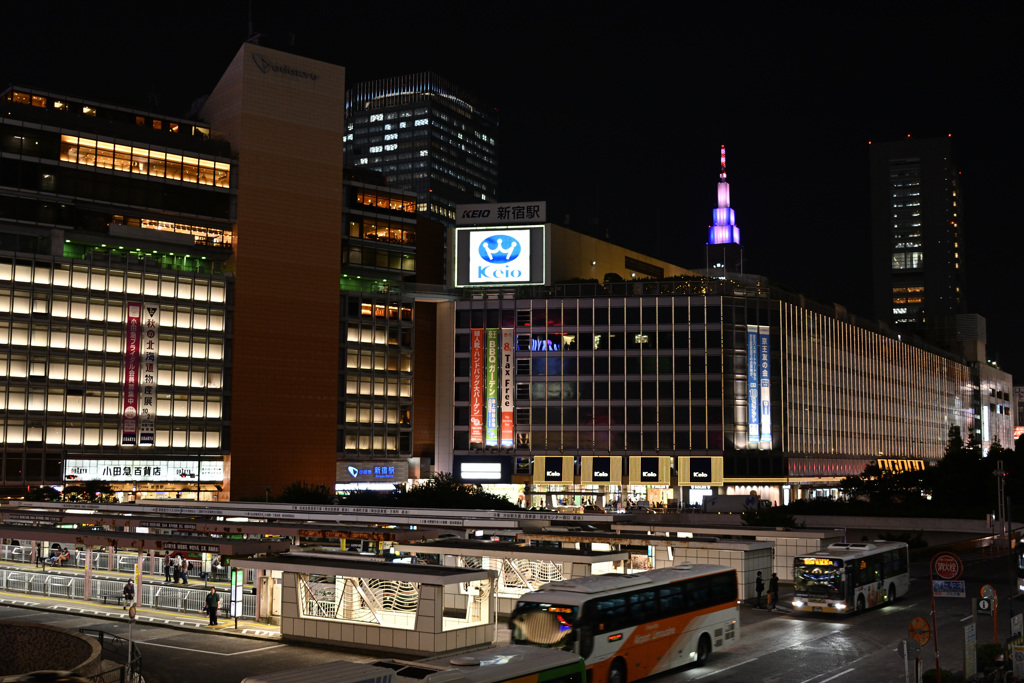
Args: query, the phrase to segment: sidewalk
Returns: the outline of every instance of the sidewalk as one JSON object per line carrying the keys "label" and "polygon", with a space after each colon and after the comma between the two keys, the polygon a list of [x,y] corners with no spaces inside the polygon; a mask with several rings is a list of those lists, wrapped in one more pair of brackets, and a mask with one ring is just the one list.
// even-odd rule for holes
{"label": "sidewalk", "polygon": [[[279,626],[238,619],[237,628],[235,619],[219,614],[217,626],[209,626],[207,614],[199,611],[182,612],[139,606],[136,611],[135,624],[148,624],[183,630],[215,630],[220,633],[240,637],[279,641],[281,636]],[[76,614],[97,618],[127,622],[129,618],[128,611],[123,609],[120,601],[109,599],[105,603],[102,599],[86,601],[29,593],[23,593],[0,589],[0,604],[38,610]],[[227,603],[229,586],[223,582],[211,582],[205,585],[198,582],[193,582],[188,586],[201,589],[215,586],[223,601]],[[2,562],[0,566],[4,569],[42,574],[44,570],[18,563]],[[85,570],[75,568],[47,569],[44,573],[53,575],[82,576]],[[129,576],[115,572],[93,572],[94,578],[125,582]],[[142,584],[163,586],[167,585],[163,580],[144,576]]]}

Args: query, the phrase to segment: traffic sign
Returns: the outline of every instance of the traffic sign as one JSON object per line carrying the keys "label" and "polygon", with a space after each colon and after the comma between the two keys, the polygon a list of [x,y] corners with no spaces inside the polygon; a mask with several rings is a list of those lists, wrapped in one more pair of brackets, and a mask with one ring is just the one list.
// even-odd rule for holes
{"label": "traffic sign", "polygon": [[981,614],[987,615],[992,613],[992,601],[988,598],[980,598],[977,603],[978,613]]}
{"label": "traffic sign", "polygon": [[930,629],[926,620],[922,617],[916,617],[909,623],[908,633],[910,638],[918,643],[919,646],[923,646],[929,642],[930,638]]}
{"label": "traffic sign", "polygon": [[994,587],[988,584],[981,587],[980,593],[983,598],[996,598],[996,591]]}
{"label": "traffic sign", "polygon": [[953,552],[944,551],[935,555],[932,560],[932,572],[935,577],[942,580],[955,580],[960,578],[963,569],[963,565],[959,557]]}

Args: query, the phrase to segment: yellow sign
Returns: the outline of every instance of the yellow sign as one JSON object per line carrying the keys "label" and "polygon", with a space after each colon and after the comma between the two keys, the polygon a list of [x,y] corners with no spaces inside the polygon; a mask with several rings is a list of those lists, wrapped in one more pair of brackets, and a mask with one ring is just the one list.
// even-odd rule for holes
{"label": "yellow sign", "polygon": [[895,459],[885,459],[879,458],[877,462],[879,468],[884,471],[898,472],[921,471],[925,469],[925,462],[921,460]]}

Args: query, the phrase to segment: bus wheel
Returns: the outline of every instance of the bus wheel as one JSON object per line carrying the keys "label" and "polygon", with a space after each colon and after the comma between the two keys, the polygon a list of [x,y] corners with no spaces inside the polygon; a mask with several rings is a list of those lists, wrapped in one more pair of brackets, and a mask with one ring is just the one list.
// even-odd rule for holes
{"label": "bus wheel", "polygon": [[895,602],[896,596],[896,592],[895,585],[891,583],[889,586],[887,597],[887,602],[891,604]]}
{"label": "bus wheel", "polygon": [[856,605],[857,605],[856,612],[864,612],[866,605],[863,594],[858,596]]}
{"label": "bus wheel", "polygon": [[612,665],[609,671],[608,676],[607,683],[627,683],[626,676],[625,666],[622,660],[617,660]]}
{"label": "bus wheel", "polygon": [[704,666],[708,659],[712,649],[709,635],[705,633],[706,634],[702,634],[698,642],[696,662],[698,666]]}

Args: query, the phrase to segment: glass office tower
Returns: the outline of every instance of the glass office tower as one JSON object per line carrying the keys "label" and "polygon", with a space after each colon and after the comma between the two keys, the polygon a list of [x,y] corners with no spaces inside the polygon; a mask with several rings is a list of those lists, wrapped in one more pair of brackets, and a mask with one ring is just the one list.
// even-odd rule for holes
{"label": "glass office tower", "polygon": [[369,168],[384,173],[390,186],[416,192],[419,213],[446,226],[454,225],[456,204],[496,201],[498,188],[497,136],[499,123],[497,110],[482,103],[479,99],[433,73],[420,73],[355,84],[346,94],[344,152],[347,165]]}

